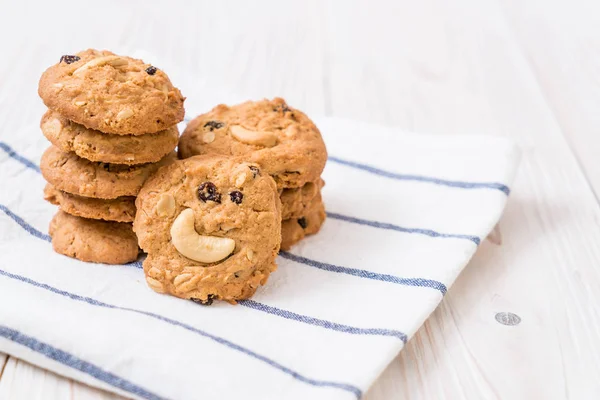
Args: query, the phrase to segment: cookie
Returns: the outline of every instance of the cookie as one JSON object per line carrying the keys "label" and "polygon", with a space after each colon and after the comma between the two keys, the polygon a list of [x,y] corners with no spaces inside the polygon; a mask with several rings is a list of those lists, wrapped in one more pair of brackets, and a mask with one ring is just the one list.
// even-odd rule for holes
{"label": "cookie", "polygon": [[266,173],[274,178],[279,188],[296,188],[317,180],[323,170],[327,157],[326,148],[320,133],[316,126],[304,113],[288,106],[283,99],[277,98],[273,100],[250,101],[234,106],[219,105],[209,112],[193,119],[186,128],[180,140],[179,147],[180,159],[196,155],[215,154],[231,156],[243,156],[250,162],[258,163]]}
{"label": "cookie", "polygon": [[53,145],[44,152],[41,159],[40,168],[45,180],[53,185],[56,189],[81,196],[104,199],[114,199],[125,196],[136,196],[146,179],[160,167],[176,160],[176,153],[171,153],[157,163],[141,164],[132,166],[94,162],[81,158],[70,152],[64,152]]}
{"label": "cookie", "polygon": [[43,117],[40,124],[41,129],[46,138],[53,144],[66,152],[73,152],[80,157],[93,161],[107,163],[126,164],[130,165],[156,162],[175,149],[179,138],[179,132],[176,125],[159,132],[138,136],[128,136],[108,134],[87,128],[69,120],[57,113],[49,110]]}
{"label": "cookie", "polygon": [[59,62],[49,68],[42,74],[37,92],[48,108],[63,115],[68,119],[91,129],[114,134],[140,135],[162,131],[182,121],[184,117],[184,98],[178,89],[173,86],[168,77],[163,71],[140,60],[116,55],[112,52],[89,49],[73,55],[62,56]]}
{"label": "cookie", "polygon": [[123,197],[107,200],[79,196],[58,190],[48,183],[44,190],[44,199],[52,204],[59,206],[61,210],[69,214],[85,218],[121,222],[133,222],[135,215],[135,197]]}
{"label": "cookie", "polygon": [[58,253],[83,261],[110,264],[124,264],[136,260],[139,253],[136,237],[130,224],[118,222],[93,220],[78,217],[59,211],[50,222],[49,233],[52,238],[53,249]]}
{"label": "cookie", "polygon": [[249,298],[261,284],[265,284],[270,273],[276,269],[276,260],[281,238],[281,209],[275,182],[269,175],[261,171],[258,165],[237,159],[218,156],[200,156],[181,160],[161,169],[145,183],[136,200],[137,211],[134,227],[141,248],[149,254],[143,264],[147,282],[154,291],[206,303],[219,299],[234,303],[238,300]]}
{"label": "cookie", "polygon": [[295,244],[302,240],[307,235],[311,235],[318,232],[326,218],[325,209],[320,194],[311,204],[303,216],[282,221],[282,235],[281,250],[288,250]]}
{"label": "cookie", "polygon": [[288,189],[284,189],[280,190],[280,197],[282,204],[282,220],[301,217],[306,211],[307,207],[309,207],[311,203],[320,193],[321,188],[324,186],[325,182],[320,178],[314,182],[309,182],[300,188]]}

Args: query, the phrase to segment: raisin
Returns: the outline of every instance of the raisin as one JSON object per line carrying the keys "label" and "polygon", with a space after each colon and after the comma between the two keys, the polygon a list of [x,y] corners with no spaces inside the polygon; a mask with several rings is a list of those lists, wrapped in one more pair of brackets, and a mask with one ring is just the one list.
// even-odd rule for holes
{"label": "raisin", "polygon": [[211,182],[204,182],[199,186],[198,191],[198,197],[204,202],[209,201],[213,201],[217,203],[221,203],[221,195],[218,191],[216,186]]}
{"label": "raisin", "polygon": [[304,229],[306,229],[307,225],[307,222],[305,218],[303,217],[302,217],[297,220],[297,221],[300,226]]}
{"label": "raisin", "polygon": [[273,111],[278,112],[276,111],[280,111],[284,112],[291,111],[291,110],[286,103],[282,103],[284,104],[279,105],[274,108],[273,107]]}
{"label": "raisin", "polygon": [[218,121],[209,121],[205,123],[204,128],[209,127],[210,127],[210,131],[212,131],[215,129],[219,129],[223,127],[224,125],[222,122]]}
{"label": "raisin", "polygon": [[231,201],[237,204],[241,204],[241,203],[243,199],[243,193],[242,193],[239,191],[234,191],[230,193],[230,195]]}
{"label": "raisin", "polygon": [[61,62],[65,62],[66,64],[70,64],[72,63],[80,60],[80,57],[75,55],[64,55],[62,56],[61,57],[59,63]]}
{"label": "raisin", "polygon": [[259,168],[258,168],[254,166],[249,166],[249,168],[252,172],[253,174],[253,178],[256,178],[257,175],[260,175],[260,171]]}
{"label": "raisin", "polygon": [[154,75],[157,71],[157,68],[153,66],[149,66],[145,71],[150,75]]}
{"label": "raisin", "polygon": [[196,303],[207,306],[210,306],[213,302],[216,296],[212,294],[209,294],[206,300],[204,300],[196,298],[193,298],[189,299]]}

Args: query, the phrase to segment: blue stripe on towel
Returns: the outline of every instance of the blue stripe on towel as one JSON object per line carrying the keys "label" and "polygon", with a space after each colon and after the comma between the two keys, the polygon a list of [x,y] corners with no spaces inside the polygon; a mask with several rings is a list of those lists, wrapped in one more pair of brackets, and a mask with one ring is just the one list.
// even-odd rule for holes
{"label": "blue stripe on towel", "polygon": [[26,231],[33,236],[44,240],[50,242],[51,238],[50,236],[41,232],[29,224],[25,221],[19,216],[15,214],[9,209],[5,205],[0,204],[0,210],[1,210],[12,219]]}
{"label": "blue stripe on towel", "polygon": [[503,184],[494,182],[478,182],[456,181],[442,179],[418,175],[400,174],[380,169],[369,165],[347,160],[332,156],[328,156],[328,161],[329,161],[342,165],[358,169],[380,176],[397,180],[422,182],[451,187],[465,189],[486,189],[499,190],[509,196],[510,191],[509,187]]}
{"label": "blue stripe on towel", "polygon": [[[366,220],[354,217],[341,215],[336,213],[329,212],[328,214],[331,218],[341,220],[352,223],[369,226],[382,229],[394,230],[399,232],[415,234],[420,234],[438,238],[453,238],[470,240],[478,246],[480,243],[480,239],[474,235],[440,233],[429,229],[413,228],[406,228],[387,223]],[[40,171],[38,167],[30,161],[19,155],[13,150],[0,141],[0,145],[5,145],[2,148],[6,150],[11,156],[25,165],[39,173]]]}
{"label": "blue stripe on towel", "polygon": [[441,282],[433,280],[421,278],[405,278],[392,275],[376,273],[370,271],[334,265],[313,260],[284,251],[280,251],[279,255],[287,259],[313,267],[324,270],[333,272],[346,274],[363,278],[387,282],[409,286],[434,288],[433,289],[439,290],[443,296],[447,291],[447,287]]}
{"label": "blue stripe on towel", "polygon": [[[361,335],[392,336],[399,338],[405,343],[407,339],[406,335],[400,331],[381,328],[372,328],[364,329],[335,323],[335,322],[324,320],[302,315],[249,300],[247,301],[241,301],[240,304],[250,308],[300,322],[318,326],[338,331]],[[0,208],[23,228],[33,236],[50,241],[50,237],[41,233],[0,203]],[[143,268],[141,260],[130,263],[124,265],[141,269]]]}
{"label": "blue stripe on towel", "polygon": [[330,218],[344,221],[361,225],[369,226],[382,229],[392,230],[405,233],[421,234],[424,235],[437,238],[445,238],[466,239],[478,246],[480,243],[480,238],[476,236],[472,235],[459,234],[441,233],[429,229],[411,228],[407,228],[392,224],[383,222],[371,221],[349,216],[347,216],[332,212],[327,212],[327,216]]}
{"label": "blue stripe on towel", "polygon": [[348,384],[336,382],[313,379],[307,377],[265,356],[261,355],[221,337],[209,333],[179,321],[146,311],[126,307],[122,307],[102,302],[92,298],[78,295],[59,289],[43,283],[40,283],[26,277],[10,273],[0,269],[0,274],[9,278],[14,279],[71,299],[83,302],[100,307],[130,312],[150,317],[187,330],[197,334],[229,348],[247,355],[268,365],[292,377],[297,380],[316,387],[328,387],[335,388],[352,393],[358,398],[362,397],[362,392],[358,387]]}
{"label": "blue stripe on towel", "polygon": [[10,328],[0,325],[0,336],[26,347],[51,359],[59,363],[82,372],[112,386],[146,399],[155,400],[159,400],[163,398],[147,390],[116,375],[106,371],[95,365],[79,358],[69,353]]}
{"label": "blue stripe on towel", "polygon": [[[440,291],[444,295],[447,290],[446,286],[442,283],[437,281],[421,278],[405,278],[363,270],[334,265],[313,260],[282,251],[278,254],[287,259],[324,270],[340,273],[343,273],[359,277],[410,286],[433,288]],[[9,216],[31,235],[45,240],[50,242],[50,237],[37,230],[11,211],[5,206],[0,203],[0,210],[4,211]],[[128,264],[137,268],[142,268],[142,263],[138,261]]]}
{"label": "blue stripe on towel", "polygon": [[13,149],[7,144],[4,142],[0,141],[0,148],[6,152],[9,156],[18,161],[27,167],[39,173],[40,173],[40,168],[35,164],[29,160],[20,155]]}
{"label": "blue stripe on towel", "polygon": [[274,307],[251,300],[243,300],[238,302],[240,305],[261,311],[284,318],[341,332],[344,332],[357,335],[365,335],[388,336],[399,338],[405,344],[407,340],[407,335],[397,330],[374,328],[359,328],[341,324],[295,313]]}
{"label": "blue stripe on towel", "polygon": [[[5,205],[0,204],[0,210],[6,214],[12,219],[26,231],[33,236],[42,239],[46,241],[51,242],[51,237],[48,235],[43,233],[35,228],[24,220],[19,216],[15,214],[9,209]],[[124,265],[135,267],[141,269],[143,268],[141,261],[135,261]]]}
{"label": "blue stripe on towel", "polygon": [[[328,161],[368,172],[377,175],[397,180],[408,181],[416,181],[457,188],[466,189],[489,189],[498,190],[509,196],[510,188],[504,184],[493,182],[478,182],[456,181],[418,175],[400,174],[380,169],[369,165],[347,160],[332,156],[328,156]],[[6,143],[0,141],[0,148],[4,150],[9,156],[20,162],[29,168],[34,170],[39,173],[40,169],[37,165],[20,155]]]}
{"label": "blue stripe on towel", "polygon": [[[334,265],[313,260],[282,251],[278,254],[287,259],[324,270],[340,273],[343,273],[359,277],[410,286],[433,288],[440,291],[444,295],[447,290],[446,286],[442,283],[437,281],[421,278],[405,278],[363,270]],[[25,230],[33,236],[50,242],[50,237],[37,230],[11,211],[4,205],[0,204],[0,210],[2,210]],[[126,264],[137,268],[142,268],[142,263],[138,261],[132,263]]]}

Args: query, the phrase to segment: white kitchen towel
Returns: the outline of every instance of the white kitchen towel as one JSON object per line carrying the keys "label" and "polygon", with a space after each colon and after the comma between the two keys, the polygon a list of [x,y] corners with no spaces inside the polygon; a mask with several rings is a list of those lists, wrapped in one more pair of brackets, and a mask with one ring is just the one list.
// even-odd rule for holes
{"label": "white kitchen towel", "polygon": [[317,120],[329,150],[323,195],[329,216],[320,233],[305,240],[278,258],[279,268],[253,298],[235,306],[220,302],[207,306],[155,293],[146,286],[140,261],[122,267],[85,263],[54,253],[46,230],[56,208],[42,200],[43,180],[37,163],[47,144],[35,124],[18,132],[0,132],[0,350],[68,377],[130,397],[148,399],[355,399],[361,396],[429,316],[500,217],[507,201],[519,154],[511,142],[497,137],[416,135],[362,123],[325,118]]}

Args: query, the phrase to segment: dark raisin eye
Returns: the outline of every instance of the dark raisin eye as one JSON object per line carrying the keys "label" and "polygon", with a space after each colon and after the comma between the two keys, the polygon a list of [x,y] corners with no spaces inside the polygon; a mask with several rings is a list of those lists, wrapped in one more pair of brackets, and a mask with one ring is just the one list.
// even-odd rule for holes
{"label": "dark raisin eye", "polygon": [[205,123],[204,128],[209,127],[210,129],[210,131],[213,131],[215,129],[219,129],[223,127],[224,125],[222,122],[218,121],[209,121]]}
{"label": "dark raisin eye", "polygon": [[75,55],[64,55],[62,56],[61,57],[59,63],[61,62],[65,62],[66,64],[70,64],[72,63],[80,60],[80,57]]}
{"label": "dark raisin eye", "polygon": [[260,171],[257,167],[253,166],[249,166],[249,168],[252,172],[253,174],[253,176],[255,179],[257,175],[260,175]]}
{"label": "dark raisin eye", "polygon": [[307,222],[305,218],[303,217],[302,217],[297,220],[297,221],[300,226],[304,229],[306,229],[307,225]]}
{"label": "dark raisin eye", "polygon": [[229,194],[232,202],[236,203],[237,204],[241,204],[243,199],[243,193],[242,193],[239,191],[234,191]]}
{"label": "dark raisin eye", "polygon": [[211,182],[204,182],[199,186],[198,191],[198,197],[204,202],[209,201],[213,201],[217,203],[221,203],[221,195],[218,191],[216,186]]}
{"label": "dark raisin eye", "polygon": [[149,66],[145,71],[150,75],[154,75],[157,71],[157,68],[153,66]]}
{"label": "dark raisin eye", "polygon": [[213,302],[215,298],[215,295],[211,294],[209,294],[206,300],[204,300],[196,298],[189,299],[196,303],[207,306],[210,306]]}

